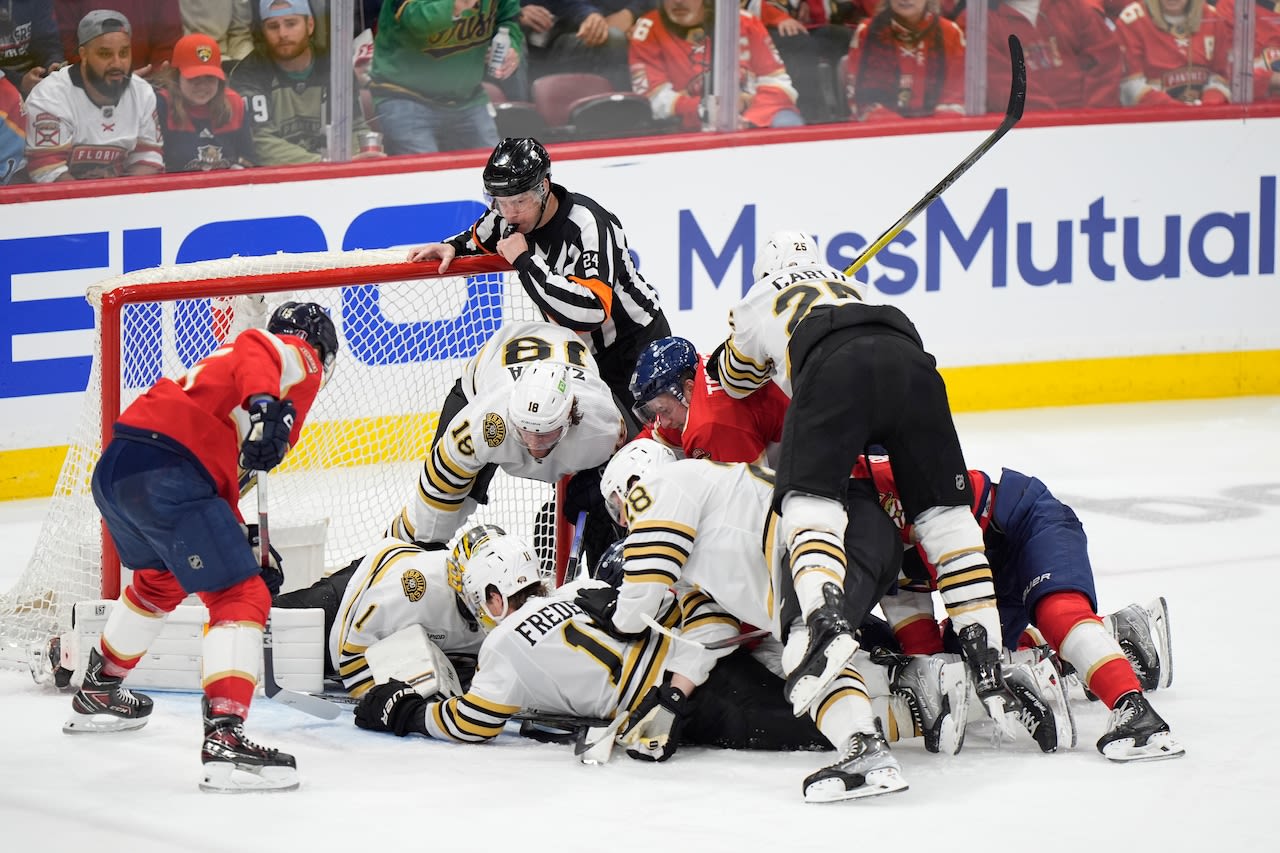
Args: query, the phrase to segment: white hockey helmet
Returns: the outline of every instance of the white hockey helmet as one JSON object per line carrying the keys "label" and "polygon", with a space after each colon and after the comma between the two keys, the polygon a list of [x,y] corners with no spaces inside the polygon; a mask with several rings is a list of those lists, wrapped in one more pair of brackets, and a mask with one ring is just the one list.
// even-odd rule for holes
{"label": "white hockey helmet", "polygon": [[788,267],[819,265],[824,263],[812,238],[808,235],[798,231],[777,231],[772,234],[758,251],[753,269],[754,280],[758,281]]}
{"label": "white hockey helmet", "polygon": [[563,363],[539,361],[525,367],[512,387],[508,410],[515,438],[537,458],[547,455],[561,439],[571,422],[574,399],[569,384],[569,366]]}
{"label": "white hockey helmet", "polygon": [[601,476],[600,488],[613,520],[625,529],[629,525],[625,509],[627,497],[637,480],[642,480],[647,473],[658,466],[678,460],[674,452],[658,441],[643,438],[634,440],[623,447],[610,459]]}
{"label": "white hockey helmet", "polygon": [[[509,601],[512,596],[527,588],[541,583],[540,562],[535,550],[520,536],[502,533],[500,528],[484,524],[485,531],[475,527],[462,537],[449,558],[450,583],[460,595],[464,603],[486,631],[492,630],[510,611]],[[495,590],[502,600],[501,613],[495,616],[486,606],[490,590]]]}

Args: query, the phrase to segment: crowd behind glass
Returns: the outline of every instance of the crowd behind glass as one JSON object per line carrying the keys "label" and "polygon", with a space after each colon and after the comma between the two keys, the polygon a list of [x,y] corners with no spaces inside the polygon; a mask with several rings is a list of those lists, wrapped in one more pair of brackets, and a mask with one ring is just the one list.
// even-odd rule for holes
{"label": "crowd behind glass", "polygon": [[[846,122],[916,122],[1004,110],[1009,87],[1008,35],[1018,35],[1027,58],[1029,111],[1155,108],[1182,110],[1208,105],[1280,101],[1280,0],[988,0],[981,9],[954,0],[748,0],[736,11],[733,0],[452,0],[352,0],[0,0],[0,184],[245,168],[457,150],[489,150],[501,137],[532,135],[548,142],[699,131],[732,132]],[[714,62],[715,46],[737,42],[738,64]],[[737,11],[737,35],[717,17]]]}

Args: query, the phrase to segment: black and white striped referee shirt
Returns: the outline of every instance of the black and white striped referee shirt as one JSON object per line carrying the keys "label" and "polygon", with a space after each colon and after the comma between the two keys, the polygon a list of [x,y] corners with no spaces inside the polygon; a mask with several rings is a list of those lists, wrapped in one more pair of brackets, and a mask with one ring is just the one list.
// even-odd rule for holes
{"label": "black and white striped referee shirt", "polygon": [[[596,355],[619,339],[631,338],[662,315],[657,292],[639,273],[630,254],[620,221],[591,198],[569,191],[554,182],[550,186],[560,205],[550,221],[525,236],[531,248],[513,263],[523,286],[547,320],[589,337],[590,351]],[[486,212],[469,230],[448,239],[459,255],[494,254],[506,222],[495,209]]]}

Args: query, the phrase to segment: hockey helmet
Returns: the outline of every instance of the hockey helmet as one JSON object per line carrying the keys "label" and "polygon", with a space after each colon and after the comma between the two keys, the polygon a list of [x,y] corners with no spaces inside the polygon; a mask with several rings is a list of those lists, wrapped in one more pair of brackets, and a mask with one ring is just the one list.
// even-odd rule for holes
{"label": "hockey helmet", "polygon": [[773,233],[759,250],[753,269],[754,280],[758,281],[788,267],[819,265],[823,263],[816,245],[810,236],[798,231],[779,231]]}
{"label": "hockey helmet", "polygon": [[621,584],[623,577],[623,570],[624,560],[623,556],[624,538],[614,542],[606,548],[596,565],[593,578],[603,581],[616,588]]}
{"label": "hockey helmet", "polygon": [[524,367],[512,388],[508,408],[509,417],[514,427],[514,437],[537,458],[545,457],[563,437],[572,419],[574,399],[569,384],[569,366],[561,363],[546,361],[540,361]]}
{"label": "hockey helmet", "polygon": [[313,302],[296,302],[290,301],[282,304],[275,310],[267,325],[267,330],[273,334],[289,334],[306,340],[315,350],[323,366],[323,372],[326,380],[330,374],[339,349],[339,344],[335,326],[326,311],[319,305]]}
{"label": "hockey helmet", "polygon": [[602,473],[600,487],[612,519],[623,528],[628,527],[628,518],[625,509],[628,495],[638,480],[642,480],[647,473],[658,466],[677,461],[676,455],[666,446],[655,440],[641,438],[633,441],[623,447],[612,457]]}
{"label": "hockey helmet", "polygon": [[633,410],[642,423],[652,423],[659,414],[651,404],[659,394],[669,393],[687,407],[688,401],[684,393],[684,381],[693,377],[699,362],[699,357],[692,343],[683,338],[671,336],[658,339],[648,344],[639,354],[629,387],[636,401]]}
{"label": "hockey helmet", "polygon": [[550,157],[543,145],[533,138],[506,138],[495,147],[488,160],[482,174],[485,192],[494,198],[518,195],[539,188],[544,178],[550,177]]}
{"label": "hockey helmet", "polygon": [[[520,536],[497,533],[490,533],[479,541],[468,556],[455,562],[451,558],[450,571],[451,581],[456,572],[464,604],[486,631],[491,630],[511,612],[510,599],[522,590],[541,584],[540,561],[534,549]],[[496,592],[501,599],[501,612],[496,616],[486,607],[490,592]]]}

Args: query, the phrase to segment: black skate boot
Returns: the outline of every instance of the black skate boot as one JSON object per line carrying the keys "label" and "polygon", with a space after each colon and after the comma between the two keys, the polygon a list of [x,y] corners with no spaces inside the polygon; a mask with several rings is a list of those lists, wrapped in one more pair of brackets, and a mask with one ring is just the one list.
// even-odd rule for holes
{"label": "black skate boot", "polygon": [[1172,678],[1172,660],[1168,613],[1165,600],[1161,597],[1144,606],[1133,603],[1104,618],[1104,624],[1116,639],[1127,657],[1145,693],[1170,686]]}
{"label": "black skate boot", "polygon": [[199,787],[206,792],[233,793],[256,791],[289,791],[300,787],[294,756],[255,744],[243,734],[243,718],[230,714],[212,716],[208,698],[201,701],[204,720],[204,738],[201,755],[205,776]]}
{"label": "black skate boot", "polygon": [[124,678],[106,675],[102,672],[104,661],[98,649],[94,648],[90,653],[88,667],[81,686],[72,699],[73,714],[63,726],[63,731],[69,734],[123,731],[140,728],[146,724],[153,708],[153,702],[147,695],[133,692],[122,684]]}
{"label": "black skate boot", "polygon": [[[808,615],[805,627],[792,630],[783,653],[783,665],[788,674],[785,684],[785,694],[793,707],[793,713],[798,717],[804,714],[851,659],[858,646],[850,623],[844,614],[844,594],[836,584],[828,582],[823,585],[822,592],[824,604]],[[789,661],[799,659],[795,666],[788,666]]]}
{"label": "black skate boot", "polygon": [[901,775],[900,765],[890,751],[887,742],[881,734],[856,733],[844,744],[837,761],[811,774],[804,780],[803,789],[806,802],[822,803],[876,796],[907,789],[908,785]]}
{"label": "black skate boot", "polygon": [[1143,694],[1137,691],[1131,691],[1118,699],[1111,713],[1109,730],[1096,742],[1099,752],[1110,760],[1120,762],[1163,759],[1179,757],[1185,754],[1185,749],[1172,737],[1169,726],[1153,709]]}

